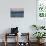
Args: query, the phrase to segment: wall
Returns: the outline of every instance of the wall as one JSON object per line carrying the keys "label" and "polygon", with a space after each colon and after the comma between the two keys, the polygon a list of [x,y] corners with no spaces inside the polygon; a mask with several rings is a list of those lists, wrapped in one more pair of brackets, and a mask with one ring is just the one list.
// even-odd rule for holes
{"label": "wall", "polygon": [[[0,0],[0,34],[2,34],[6,32],[10,32],[9,28],[13,27],[17,27],[15,26],[19,27],[19,32],[30,32],[30,36],[32,36],[32,32],[33,32],[30,26],[33,24],[36,24],[36,0]],[[10,8],[24,8],[24,18],[11,18],[10,15]]]}

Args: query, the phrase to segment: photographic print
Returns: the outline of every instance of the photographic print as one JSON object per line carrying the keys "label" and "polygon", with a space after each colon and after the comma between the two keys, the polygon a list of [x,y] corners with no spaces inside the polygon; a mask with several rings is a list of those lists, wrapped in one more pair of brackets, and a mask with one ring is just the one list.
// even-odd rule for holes
{"label": "photographic print", "polygon": [[24,17],[24,8],[11,8],[10,11],[11,17]]}

